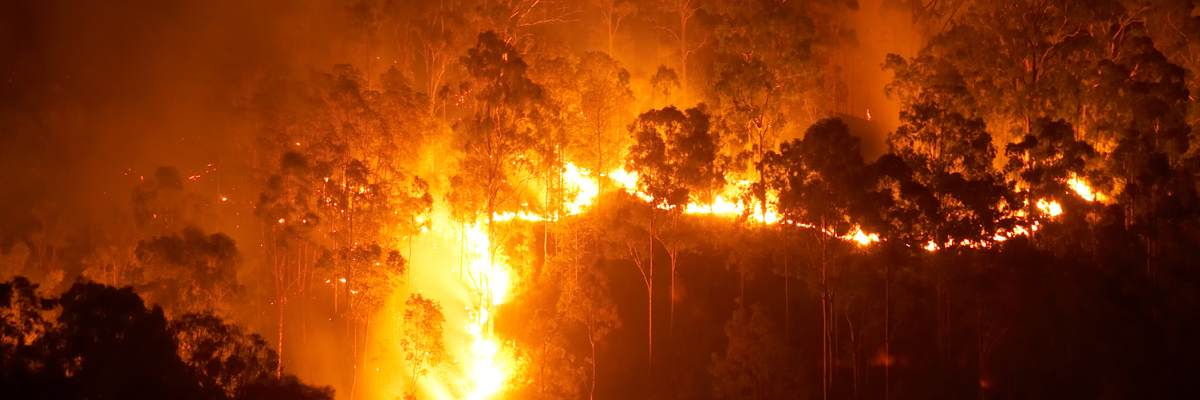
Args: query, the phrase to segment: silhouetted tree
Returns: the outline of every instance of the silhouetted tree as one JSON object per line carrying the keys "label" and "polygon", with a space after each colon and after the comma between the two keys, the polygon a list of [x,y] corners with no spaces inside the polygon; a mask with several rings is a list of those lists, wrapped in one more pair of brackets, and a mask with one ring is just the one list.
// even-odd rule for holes
{"label": "silhouetted tree", "polygon": [[142,281],[138,286],[147,297],[173,314],[180,315],[187,313],[208,311],[227,314],[239,290],[237,274],[240,258],[236,245],[231,238],[222,233],[205,234],[196,228],[190,227],[177,234],[166,235],[140,241],[133,252],[141,266]]}

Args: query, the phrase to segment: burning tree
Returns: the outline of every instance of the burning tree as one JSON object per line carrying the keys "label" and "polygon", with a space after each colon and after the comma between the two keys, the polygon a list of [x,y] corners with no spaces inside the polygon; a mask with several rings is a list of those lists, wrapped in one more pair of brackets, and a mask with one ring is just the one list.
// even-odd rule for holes
{"label": "burning tree", "polygon": [[[497,212],[513,207],[517,189],[533,167],[532,153],[537,141],[538,122],[543,113],[543,88],[525,76],[527,66],[515,49],[492,32],[480,34],[477,44],[461,60],[472,78],[462,85],[466,114],[456,126],[457,142],[461,152],[458,174],[452,178],[452,205],[465,223],[472,223],[481,212],[487,224],[488,238],[495,238],[494,218]],[[489,282],[483,277],[480,303],[489,308],[493,301]],[[494,265],[497,241],[492,239],[489,250],[489,265]]]}

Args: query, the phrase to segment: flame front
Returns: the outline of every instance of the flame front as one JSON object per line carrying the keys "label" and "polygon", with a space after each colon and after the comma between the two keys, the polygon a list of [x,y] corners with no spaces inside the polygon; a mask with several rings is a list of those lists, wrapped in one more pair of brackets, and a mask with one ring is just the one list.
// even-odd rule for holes
{"label": "flame front", "polygon": [[[442,300],[461,307],[459,312],[448,314],[447,349],[454,361],[450,373],[431,376],[419,384],[424,392],[438,399],[490,399],[502,394],[516,367],[513,351],[494,334],[495,310],[512,295],[514,273],[503,252],[494,247],[484,218],[470,224],[455,223],[445,210],[438,210],[430,218],[431,229],[423,229],[423,236],[434,236],[438,242],[430,245],[435,254],[429,264],[441,271],[436,279],[447,279],[446,259],[455,252],[449,248],[451,243],[458,247],[458,268],[449,268],[456,273],[453,295]],[[601,194],[601,180],[607,179],[608,187],[625,192],[643,201],[652,202],[653,197],[638,190],[638,174],[621,168],[600,175],[568,162],[560,175],[564,190],[560,211],[545,213],[529,210],[499,212],[491,216],[494,224],[504,224],[513,221],[545,222],[558,220],[565,215],[577,215],[589,211]],[[864,247],[880,242],[882,237],[855,225],[849,232],[827,231],[808,223],[782,219],[777,207],[777,193],[767,193],[766,205],[754,200],[745,200],[749,182],[740,181],[728,185],[708,202],[692,200],[681,209],[684,214],[725,218],[746,218],[748,222],[766,225],[785,224],[820,231],[827,235]],[[941,244],[930,241],[922,247],[931,253],[950,246],[983,247],[1019,236],[1028,236],[1040,228],[1039,222],[995,232],[990,241],[980,242],[954,240]],[[1081,198],[1089,202],[1105,200],[1104,195],[1094,191],[1085,181],[1073,175],[1067,184]],[[1043,216],[1055,218],[1065,213],[1059,201],[1043,198],[1035,201],[1033,208]],[[1015,216],[1026,217],[1023,209],[1012,210]]]}

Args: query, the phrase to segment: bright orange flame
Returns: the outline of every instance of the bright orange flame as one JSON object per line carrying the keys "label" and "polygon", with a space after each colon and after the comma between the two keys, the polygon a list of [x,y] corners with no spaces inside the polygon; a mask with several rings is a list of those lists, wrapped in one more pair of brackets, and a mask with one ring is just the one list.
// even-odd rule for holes
{"label": "bright orange flame", "polygon": [[[500,394],[516,368],[515,356],[495,336],[492,329],[494,308],[504,303],[511,295],[513,273],[502,252],[493,249],[485,221],[481,220],[465,226],[463,232],[463,283],[472,294],[460,323],[448,325],[462,327],[465,340],[451,344],[459,375],[436,378],[426,389],[432,397],[442,399],[460,398],[487,399]],[[778,193],[768,193],[765,205],[755,200],[745,200],[744,194],[749,187],[749,181],[737,181],[725,187],[707,203],[693,199],[683,207],[683,213],[691,215],[707,215],[725,218],[745,218],[764,225],[784,224],[816,230],[825,234],[864,247],[882,241],[878,234],[864,231],[860,225],[847,232],[835,232],[800,221],[784,220],[778,212]],[[617,168],[605,176],[567,162],[561,177],[565,191],[561,214],[576,215],[586,212],[594,205],[600,193],[600,179],[608,179],[617,190],[622,190],[644,201],[651,202],[655,198],[638,190],[638,173]],[[955,246],[985,247],[1019,236],[1029,236],[1040,228],[1036,221],[1031,224],[991,233],[988,239],[977,241],[952,239],[940,244],[930,240],[921,248],[930,252]],[[528,210],[495,213],[491,219],[496,223],[515,221],[557,221],[562,215],[557,213],[545,215]],[[1103,201],[1103,195],[1095,192],[1083,181],[1072,175],[1068,185],[1082,198],[1089,201]],[[1064,213],[1061,203],[1053,200],[1039,199],[1035,205],[1038,211],[1053,218]],[[422,232],[436,231],[436,226],[455,226],[447,213],[437,213],[432,218],[430,230],[422,219]],[[1025,210],[1009,210],[1015,217],[1025,217]]]}
{"label": "bright orange flame", "polygon": [[750,181],[740,181],[727,187],[719,194],[715,195],[712,202],[704,203],[694,200],[687,204],[684,211],[685,214],[702,215],[711,215],[725,217],[739,217],[747,214],[752,221],[763,224],[775,224],[781,222],[779,214],[776,207],[777,197],[774,193],[768,193],[765,207],[757,200],[751,200],[748,205],[744,200],[729,200],[741,198],[739,194],[748,191]]}
{"label": "bright orange flame", "polygon": [[596,198],[599,194],[599,183],[587,169],[581,168],[572,163],[566,163],[562,178],[568,193],[574,193],[564,204],[565,211],[569,215],[576,215],[581,213],[594,204]]}
{"label": "bright orange flame", "polygon": [[880,240],[878,234],[871,233],[869,234],[864,232],[860,227],[856,227],[854,232],[847,237],[843,237],[843,238],[854,241],[856,243],[860,246],[867,246]]}
{"label": "bright orange flame", "polygon": [[1058,216],[1062,214],[1063,210],[1060,204],[1056,201],[1048,201],[1045,199],[1038,199],[1036,205],[1037,208],[1043,213],[1053,218]]}
{"label": "bright orange flame", "polygon": [[[480,298],[476,308],[470,313],[473,317],[469,319],[466,329],[471,338],[470,349],[466,362],[467,399],[488,399],[500,392],[511,371],[511,361],[501,355],[499,343],[492,332],[491,310],[506,300],[512,285],[510,269],[501,254],[493,254],[492,244],[484,223],[478,222],[468,227],[464,233],[467,248],[465,255],[471,259],[466,265],[466,274]],[[533,214],[515,213],[516,216]]]}
{"label": "bright orange flame", "polygon": [[1072,190],[1083,199],[1089,202],[1096,202],[1094,201],[1106,202],[1108,198],[1104,194],[1094,191],[1087,182],[1079,178],[1076,174],[1072,173],[1067,183]]}

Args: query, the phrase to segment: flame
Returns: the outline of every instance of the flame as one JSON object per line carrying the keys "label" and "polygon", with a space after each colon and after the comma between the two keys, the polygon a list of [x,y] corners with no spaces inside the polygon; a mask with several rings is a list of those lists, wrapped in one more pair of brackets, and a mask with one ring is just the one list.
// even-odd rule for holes
{"label": "flame", "polygon": [[749,219],[757,223],[769,225],[780,223],[781,219],[776,207],[777,195],[773,193],[768,193],[765,207],[757,200],[752,200],[748,203],[742,200],[729,200],[740,198],[739,193],[744,193],[748,188],[750,183],[746,181],[740,181],[724,189],[721,194],[716,195],[711,202],[703,203],[693,199],[684,209],[684,214],[701,215],[711,215],[730,218],[735,218],[748,214]]}
{"label": "flame", "polygon": [[1103,202],[1107,202],[1107,196],[1101,193],[1094,191],[1087,182],[1079,178],[1076,174],[1072,173],[1067,183],[1072,190],[1081,198],[1089,202],[1094,202],[1098,201]]}
{"label": "flame", "polygon": [[508,366],[500,356],[499,345],[493,336],[486,333],[485,328],[488,324],[489,315],[485,308],[476,313],[476,317],[467,328],[472,338],[469,355],[467,372],[470,382],[470,387],[466,397],[468,399],[479,400],[491,398],[501,391],[509,375]]}
{"label": "flame", "polygon": [[567,163],[562,176],[565,188],[570,193],[574,195],[564,203],[564,208],[568,215],[576,215],[585,211],[594,204],[595,199],[599,194],[600,189],[598,180],[592,177],[591,172],[585,169],[579,167],[572,163]]}
{"label": "flame", "polygon": [[1056,201],[1052,200],[1048,201],[1045,199],[1038,199],[1036,203],[1036,207],[1043,213],[1053,218],[1058,216],[1062,214],[1063,210],[1060,204]]}
{"label": "flame", "polygon": [[860,227],[856,227],[854,233],[844,238],[852,241],[856,243],[860,246],[866,246],[879,241],[880,239],[878,234],[872,233],[867,233],[863,231]]}
{"label": "flame", "polygon": [[[468,224],[456,224],[445,210],[439,210],[427,219],[421,218],[422,233],[457,245],[461,234],[462,269],[459,274],[462,297],[454,300],[462,304],[461,313],[447,314],[447,326],[462,330],[447,331],[447,347],[454,360],[454,373],[429,376],[421,386],[430,397],[441,399],[489,399],[501,394],[516,368],[515,354],[495,334],[493,329],[495,310],[512,296],[514,274],[506,256],[494,246],[484,219]],[[811,229],[861,247],[870,246],[883,240],[878,233],[867,232],[858,224],[847,232],[836,232],[803,222],[783,219],[778,210],[778,193],[767,193],[765,203],[744,196],[750,186],[749,181],[736,181],[721,190],[708,201],[693,199],[681,209],[684,214],[745,219],[763,225],[787,225]],[[497,225],[513,221],[541,222],[557,220],[564,215],[576,215],[588,212],[601,194],[601,179],[608,179],[611,188],[624,191],[643,201],[652,202],[655,198],[638,190],[638,173],[619,168],[604,175],[567,162],[560,177],[564,192],[560,211],[544,214],[529,210],[499,212],[492,215],[492,222]],[[956,246],[976,248],[985,247],[1020,236],[1029,236],[1040,229],[1039,222],[1035,221],[991,233],[980,241],[950,239],[945,243],[927,242],[922,248],[929,253]],[[1087,201],[1104,201],[1105,197],[1073,174],[1068,182],[1074,192]],[[1064,211],[1060,202],[1050,199],[1037,199],[1034,209],[1052,218],[1060,216]],[[1025,218],[1024,208],[1010,210],[1013,217]],[[463,230],[450,234],[444,229],[448,226],[461,226]],[[444,269],[446,259],[435,259],[437,265]],[[448,275],[437,275],[441,280]]]}
{"label": "flame", "polygon": [[539,222],[549,220],[553,220],[553,218],[549,218],[543,215],[528,211],[523,210],[515,212],[501,212],[493,214],[493,222],[507,222],[515,220],[534,222]]}
{"label": "flame", "polygon": [[[466,245],[465,255],[471,260],[466,265],[465,275],[479,299],[473,310],[469,312],[470,317],[466,329],[471,339],[469,357],[465,362],[466,366],[467,392],[466,399],[488,399],[501,391],[508,376],[512,365],[500,352],[500,345],[492,330],[492,310],[506,301],[512,285],[511,271],[500,252],[492,249],[492,243],[485,224],[480,221],[467,227],[464,233]],[[530,213],[516,213],[515,216],[537,216]]]}

